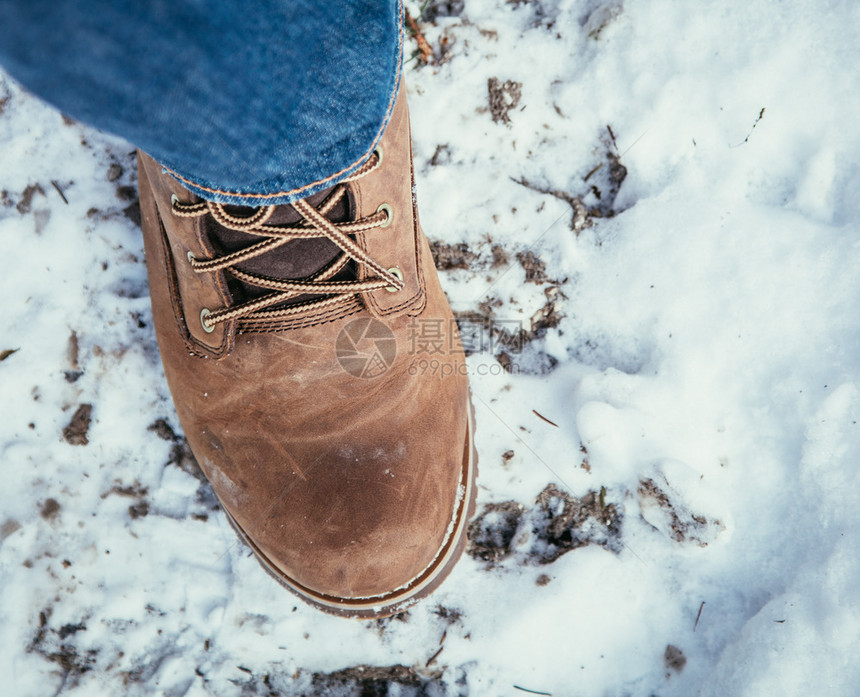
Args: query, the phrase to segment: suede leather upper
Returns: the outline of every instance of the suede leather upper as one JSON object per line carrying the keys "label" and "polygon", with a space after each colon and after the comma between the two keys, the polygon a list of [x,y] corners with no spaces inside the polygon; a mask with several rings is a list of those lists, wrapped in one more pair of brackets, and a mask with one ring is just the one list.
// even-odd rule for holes
{"label": "suede leather upper", "polygon": [[[172,215],[171,195],[187,202],[196,200],[147,155],[139,153],[141,206],[155,327],[168,382],[189,444],[231,519],[280,579],[312,600],[378,599],[383,604],[432,570],[462,532],[474,470],[469,419],[470,408],[464,358],[448,303],[441,289],[413,200],[411,149],[404,89],[381,142],[382,163],[376,170],[348,184],[356,218],[373,215],[384,202],[395,212],[391,225],[359,235],[357,241],[381,266],[400,269],[405,287],[394,293],[385,288],[357,295],[348,303],[270,324],[243,324],[241,319],[221,322],[209,333],[200,322],[200,312],[234,303],[226,271],[199,273],[191,268],[186,255],[207,258],[218,252],[204,221]],[[396,357],[377,377],[356,377],[342,367],[335,352],[338,336],[351,321],[361,318],[383,321],[396,339]],[[419,370],[416,337],[424,322],[443,332],[444,351],[433,355],[440,368],[432,374]],[[373,276],[362,265],[358,277]]]}

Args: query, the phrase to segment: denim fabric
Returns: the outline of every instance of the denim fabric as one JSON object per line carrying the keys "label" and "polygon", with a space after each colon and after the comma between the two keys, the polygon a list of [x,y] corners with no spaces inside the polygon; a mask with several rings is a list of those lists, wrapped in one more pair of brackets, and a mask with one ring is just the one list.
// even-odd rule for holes
{"label": "denim fabric", "polygon": [[78,120],[123,137],[150,154],[188,187],[206,199],[239,204],[285,203],[305,197],[346,177],[368,158],[389,116],[398,87],[402,48],[401,1],[389,0],[0,0],[0,64],[29,90]]}

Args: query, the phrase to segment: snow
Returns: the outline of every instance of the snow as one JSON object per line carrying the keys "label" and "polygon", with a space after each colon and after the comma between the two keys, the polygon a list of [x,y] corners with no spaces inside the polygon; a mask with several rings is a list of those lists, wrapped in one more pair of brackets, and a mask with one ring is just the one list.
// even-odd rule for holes
{"label": "snow", "polygon": [[[140,235],[133,220],[134,147],[63,118],[0,77],[0,236],[5,240],[0,375],[0,672],[11,695],[168,695],[359,694],[361,675],[383,666],[391,695],[523,695],[522,688],[559,696],[854,695],[860,678],[860,512],[860,356],[859,275],[860,89],[856,35],[860,6],[848,1],[711,2],[560,0],[502,3],[430,3],[455,10],[419,24],[435,54],[429,66],[411,59],[406,72],[412,115],[418,196],[424,231],[441,244],[466,243],[477,258],[468,269],[444,270],[441,277],[455,310],[531,327],[535,314],[551,305],[559,319],[530,335],[521,354],[501,345],[469,356],[479,453],[479,515],[495,504],[512,513],[485,516],[486,537],[509,542],[494,561],[466,555],[440,589],[402,617],[377,622],[336,619],[307,608],[267,576],[238,540],[204,484],[191,475],[153,337]],[[558,548],[546,531],[565,514],[564,499],[537,499],[550,482],[592,512],[581,530],[587,543],[540,564],[540,555]],[[496,122],[487,97],[490,78],[522,84],[517,105]],[[62,434],[81,404],[93,405],[87,445],[70,445]],[[536,281],[526,281],[525,251],[546,264]],[[591,214],[573,226],[575,196]],[[610,177],[615,160],[627,169],[619,188]],[[501,245],[508,260],[493,265],[493,245]],[[399,679],[396,665],[414,669]]]}

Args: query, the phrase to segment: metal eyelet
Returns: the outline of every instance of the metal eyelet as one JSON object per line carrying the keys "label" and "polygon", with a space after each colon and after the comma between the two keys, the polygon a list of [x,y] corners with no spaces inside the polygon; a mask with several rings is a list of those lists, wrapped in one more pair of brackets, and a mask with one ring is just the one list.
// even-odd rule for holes
{"label": "metal eyelet", "polygon": [[174,207],[181,202],[176,194],[172,194],[171,197],[171,203],[172,207]]}
{"label": "metal eyelet", "polygon": [[381,212],[385,212],[387,216],[386,221],[379,225],[380,228],[384,228],[389,227],[392,223],[394,219],[394,213],[393,209],[391,205],[387,203],[383,203],[377,208],[377,213]]}
{"label": "metal eyelet", "polygon": [[[392,267],[386,270],[397,278],[402,282],[405,280],[401,271],[398,267]],[[394,293],[399,291],[400,289],[396,287],[392,286],[387,286],[386,289],[389,292]]]}
{"label": "metal eyelet", "polygon": [[193,264],[196,260],[196,258],[192,251],[189,250],[187,253],[187,259],[189,263],[193,265]]}
{"label": "metal eyelet", "polygon": [[383,149],[381,145],[377,145],[374,151],[377,155],[378,159],[377,167],[382,165],[384,158],[384,153]]}
{"label": "metal eyelet", "polygon": [[205,323],[205,318],[212,314],[210,310],[204,307],[200,313],[200,321],[202,327],[206,333],[212,333],[215,329],[215,325],[209,326]]}

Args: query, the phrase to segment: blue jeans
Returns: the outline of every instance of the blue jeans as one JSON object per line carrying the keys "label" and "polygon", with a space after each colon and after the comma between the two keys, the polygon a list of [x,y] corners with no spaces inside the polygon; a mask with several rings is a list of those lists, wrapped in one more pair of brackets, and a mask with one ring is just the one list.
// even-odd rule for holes
{"label": "blue jeans", "polygon": [[191,190],[205,199],[245,205],[292,202],[335,184],[350,175],[369,157],[387,122],[399,85],[403,43],[401,0],[23,0],[0,0],[0,64],[29,90],[76,119],[129,140],[148,153]]}

